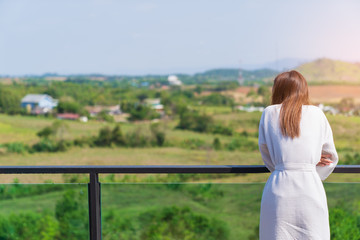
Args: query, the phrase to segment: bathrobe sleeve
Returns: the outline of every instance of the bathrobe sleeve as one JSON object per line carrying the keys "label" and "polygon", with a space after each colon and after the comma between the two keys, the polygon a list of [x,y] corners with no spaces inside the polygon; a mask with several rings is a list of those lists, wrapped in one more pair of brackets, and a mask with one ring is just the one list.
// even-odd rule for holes
{"label": "bathrobe sleeve", "polygon": [[259,149],[261,153],[262,159],[265,165],[270,171],[271,172],[273,172],[275,169],[274,163],[271,160],[270,154],[268,148],[266,141],[265,131],[264,129],[265,115],[265,111],[264,111],[261,117],[260,123],[259,126],[259,137],[258,141]]}
{"label": "bathrobe sleeve", "polygon": [[323,113],[324,121],[324,129],[323,134],[324,138],[323,139],[322,150],[322,154],[329,154],[331,155],[330,160],[334,161],[330,165],[322,166],[317,166],[316,168],[317,172],[322,180],[325,180],[332,172],[336,166],[338,162],[338,155],[335,146],[333,138],[333,134],[329,123],[325,115]]}

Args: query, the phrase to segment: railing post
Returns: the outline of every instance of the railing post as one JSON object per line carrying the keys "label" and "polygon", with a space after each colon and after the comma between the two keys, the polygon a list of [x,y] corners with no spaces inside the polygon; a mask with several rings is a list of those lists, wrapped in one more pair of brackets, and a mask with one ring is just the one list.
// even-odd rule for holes
{"label": "railing post", "polygon": [[101,240],[101,202],[100,183],[98,180],[98,173],[96,172],[91,172],[90,175],[90,181],[88,185],[88,197],[89,205],[88,203],[89,209],[89,224],[90,236],[90,240]]}

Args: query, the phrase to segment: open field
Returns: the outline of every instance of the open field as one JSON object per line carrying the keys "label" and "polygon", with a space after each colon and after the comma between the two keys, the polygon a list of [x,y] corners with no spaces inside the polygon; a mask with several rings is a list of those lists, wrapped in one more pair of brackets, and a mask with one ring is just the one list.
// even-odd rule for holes
{"label": "open field", "polygon": [[[65,152],[51,153],[17,154],[0,153],[0,165],[146,165],[159,164],[163,165],[170,164],[194,164],[198,165],[207,164],[262,164],[261,157],[259,151],[230,151],[224,150],[216,151],[212,149],[189,149],[181,147],[184,140],[189,139],[199,139],[209,146],[212,144],[214,137],[218,137],[223,144],[232,140],[233,136],[216,135],[205,133],[199,133],[191,131],[184,131],[175,129],[178,120],[174,119],[163,123],[166,129],[166,137],[167,147],[143,148],[82,148],[74,147]],[[44,127],[52,124],[53,119],[19,116],[0,115],[0,142],[4,143],[8,142],[19,141],[29,144],[35,143],[39,139],[35,133]],[[333,116],[329,115],[328,118],[333,130],[335,142],[339,152],[340,164],[345,155],[360,152],[360,117]],[[248,138],[256,144],[257,138],[251,136],[256,134],[261,113],[229,112],[227,107],[210,107],[203,110],[213,114],[215,121],[232,126],[237,133],[245,131],[252,135]],[[71,139],[82,136],[97,135],[99,129],[105,126],[111,126],[115,124],[92,121],[85,123],[66,121],[69,128],[66,138]],[[22,183],[63,182],[67,180],[63,175],[0,175],[0,183],[12,183],[16,177]],[[266,181],[268,174],[248,174],[240,176],[230,176],[225,178],[200,181],[227,182],[262,182]],[[360,182],[360,176],[352,174],[334,174],[329,177],[328,181],[335,182]],[[141,122],[134,124],[120,124],[124,133],[139,128],[149,133],[149,122]],[[119,180],[124,176],[118,175],[114,179]],[[139,176],[140,180],[147,176]],[[104,176],[103,181],[107,181]]]}
{"label": "open field", "polygon": [[[50,126],[56,119],[40,117],[24,116],[11,116],[3,114],[0,114],[0,143],[21,142],[28,144],[33,144],[39,140],[39,137],[35,134],[46,126]],[[248,127],[246,130],[252,132],[257,131],[257,120],[262,115],[258,113],[231,113],[229,108],[217,107],[202,108],[206,113],[216,115],[215,119],[220,122],[233,125],[236,127],[244,126],[240,128]],[[210,143],[213,139],[216,136],[226,141],[230,139],[230,137],[184,130],[179,130],[175,129],[178,122],[178,119],[163,121],[162,124],[166,129],[168,141],[174,144],[180,144],[184,139],[197,138]],[[96,136],[101,128],[106,127],[104,126],[114,127],[116,123],[111,123],[94,121],[90,121],[86,123],[75,121],[65,121],[68,129],[64,134],[64,139],[74,139],[83,136]],[[125,134],[128,132],[138,128],[150,135],[149,127],[151,123],[148,120],[143,122],[131,123],[121,123],[121,129]],[[242,125],[250,119],[255,119],[250,124]],[[239,120],[233,124],[229,121],[238,118]],[[227,117],[229,120],[224,121]]]}
{"label": "open field", "polygon": [[[216,165],[251,164],[261,164],[260,152],[245,152],[235,151],[231,152],[227,151],[213,151],[209,152],[202,150],[193,150],[177,148],[139,148],[135,149],[127,148],[73,148],[67,152],[59,153],[42,153],[22,155],[18,154],[4,155],[0,157],[0,165],[174,165],[178,164],[189,165],[199,165],[212,164]],[[41,183],[50,179],[55,182],[64,182],[63,175],[0,175],[0,182],[5,183],[11,183],[15,177],[21,182],[26,183]]]}
{"label": "open field", "polygon": [[[0,114],[0,143],[19,142],[23,142],[27,144],[32,144],[38,141],[39,139],[36,134],[39,131],[43,128],[52,124],[56,119],[42,117],[26,116],[18,116],[20,115],[13,116],[4,114]],[[90,121],[88,123],[84,123],[76,121],[65,121],[69,128],[68,133],[65,133],[63,137],[66,139],[71,139],[82,136],[87,136],[97,134],[99,129],[109,124],[104,122],[100,122]]]}
{"label": "open field", "polygon": [[[178,165],[176,164],[185,165],[252,165],[263,164],[259,152],[221,151],[215,151],[193,150],[177,148],[139,148],[135,149],[125,148],[73,148],[67,152],[59,153],[45,153],[29,154],[25,155],[15,154],[0,156],[0,164],[3,165]],[[12,183],[15,178],[24,183],[63,182],[68,178],[60,174],[49,175],[43,174],[33,175],[24,174],[20,175],[0,175],[0,183]],[[197,180],[196,182],[225,182],[229,183],[234,182],[265,182],[270,174],[247,174],[238,176],[230,175],[226,178]],[[333,174],[326,180],[329,182],[360,182],[360,178],[359,174]],[[137,181],[141,181],[150,175],[145,174],[137,175]],[[114,178],[118,180],[123,179],[123,175],[119,174]],[[106,175],[102,175],[101,181],[107,182]],[[342,156],[340,153],[340,160]]]}
{"label": "open field", "polygon": [[309,91],[310,97],[312,102],[317,103],[338,103],[341,99],[346,98],[353,98],[355,102],[356,103],[360,103],[360,86],[335,85],[324,85],[322,86],[309,86]]}

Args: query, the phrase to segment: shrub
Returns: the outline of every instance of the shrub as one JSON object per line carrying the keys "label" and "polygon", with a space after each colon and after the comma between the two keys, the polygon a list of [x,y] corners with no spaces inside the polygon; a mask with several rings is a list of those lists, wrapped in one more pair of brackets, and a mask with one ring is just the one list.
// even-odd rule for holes
{"label": "shrub", "polygon": [[55,216],[59,223],[60,240],[61,239],[75,240],[82,239],[88,239],[88,222],[87,209],[85,204],[81,204],[84,202],[87,203],[85,199],[87,196],[80,192],[76,192],[73,190],[67,190],[64,194],[61,200],[56,203]]}
{"label": "shrub", "polygon": [[40,138],[46,138],[44,139],[53,138],[63,139],[65,133],[68,131],[69,127],[64,121],[60,120],[57,120],[53,122],[51,126],[48,126],[39,131],[37,134]]}
{"label": "shrub", "polygon": [[54,134],[52,127],[48,126],[44,128],[38,132],[37,131],[37,136],[41,137],[39,138],[45,137],[43,138],[48,138],[52,135]]}
{"label": "shrub", "polygon": [[240,135],[244,137],[248,137],[249,135],[247,131],[245,130],[241,132]]}
{"label": "shrub", "polygon": [[190,111],[188,110],[183,112],[180,116],[180,121],[177,127],[177,128],[182,129],[192,130],[198,132],[208,132],[210,129],[213,122],[213,120],[211,116],[205,114],[201,114],[195,111]]}
{"label": "shrub", "polygon": [[129,120],[131,121],[142,120],[149,120],[157,118],[161,117],[160,116],[160,114],[155,111],[148,106],[141,104],[136,104],[138,105],[132,108],[131,108],[129,112],[130,114]]}
{"label": "shrub", "polygon": [[186,239],[209,240],[215,240],[220,239],[225,240],[229,239],[229,231],[225,223],[214,218],[210,218],[206,216],[194,212],[188,207],[184,207],[170,206],[172,207],[167,207],[146,212],[139,217],[142,226],[141,229],[141,239],[147,240],[154,239],[164,240],[167,239]]}
{"label": "shrub", "polygon": [[156,145],[159,146],[163,146],[165,141],[165,136],[166,138],[165,132],[164,130],[160,128],[160,124],[159,123],[155,123],[150,125],[150,129],[152,134],[155,139]]}
{"label": "shrub", "polygon": [[40,238],[45,240],[56,239],[59,231],[59,228],[56,220],[54,217],[47,213],[40,214],[36,213],[23,213],[18,215],[12,214],[8,218],[0,217],[0,239],[19,239],[36,240]]}
{"label": "shrub", "polygon": [[234,101],[232,97],[226,96],[222,94],[217,93],[213,93],[207,96],[202,97],[202,100],[203,104],[212,105],[231,105],[233,101]]}
{"label": "shrub", "polygon": [[8,153],[16,153],[23,154],[29,151],[29,146],[21,142],[12,142],[14,143],[9,143],[3,144],[3,145]]}
{"label": "shrub", "polygon": [[149,146],[150,142],[150,140],[149,136],[145,135],[141,128],[138,128],[133,131],[126,134],[127,144],[127,146],[132,147],[144,147]]}
{"label": "shrub", "polygon": [[96,116],[97,120],[102,120],[108,122],[113,122],[115,121],[113,116],[110,115],[104,110],[102,111]]}
{"label": "shrub", "polygon": [[329,213],[331,233],[331,238],[332,240],[355,239],[360,239],[360,215],[357,213],[352,213],[344,209],[340,208],[336,207],[338,208],[334,208],[330,209]]}
{"label": "shrub", "polygon": [[57,108],[58,113],[75,113],[82,114],[84,113],[84,109],[83,108],[79,103],[72,101],[60,101],[57,107]]}
{"label": "shrub", "polygon": [[217,136],[215,139],[214,137],[213,144],[213,148],[216,150],[221,150],[222,146],[219,138]]}
{"label": "shrub", "polygon": [[112,130],[111,135],[111,140],[115,145],[120,146],[125,146],[126,144],[126,142],[121,130],[120,125],[118,125]]}
{"label": "shrub", "polygon": [[83,136],[80,138],[78,138],[74,140],[73,144],[76,146],[82,147],[85,146],[93,147],[95,144],[94,145],[95,138],[93,137],[87,137]]}
{"label": "shrub", "polygon": [[208,184],[203,184],[187,185],[185,189],[191,196],[195,201],[206,203],[210,200],[225,196],[223,191],[213,187],[214,186],[210,183],[206,183]]}
{"label": "shrub", "polygon": [[233,129],[231,127],[222,125],[220,124],[215,124],[217,125],[213,125],[211,131],[214,134],[218,134],[230,136],[233,135]]}
{"label": "shrub", "polygon": [[101,129],[100,129],[98,137],[96,138],[94,143],[98,146],[111,146],[112,140],[112,132],[109,127],[105,127]]}
{"label": "shrub", "polygon": [[359,153],[355,153],[355,154],[351,156],[350,154],[346,154],[345,157],[345,159],[344,164],[349,165],[360,165],[360,155]]}
{"label": "shrub", "polygon": [[253,151],[257,149],[258,149],[258,145],[250,140],[244,137],[235,137],[237,138],[233,138],[227,145],[226,143],[226,149],[230,150],[231,151],[237,150],[246,151]]}
{"label": "shrub", "polygon": [[68,148],[72,146],[73,144],[73,142],[65,140],[61,140],[57,142],[57,151],[59,151],[64,152],[68,150]]}
{"label": "shrub", "polygon": [[182,147],[192,149],[198,149],[203,148],[207,146],[203,140],[195,138],[190,138],[192,139],[186,139],[181,143]]}
{"label": "shrub", "polygon": [[47,139],[42,139],[37,143],[32,146],[31,151],[34,152],[54,152],[58,151],[58,147],[55,141],[54,141]]}

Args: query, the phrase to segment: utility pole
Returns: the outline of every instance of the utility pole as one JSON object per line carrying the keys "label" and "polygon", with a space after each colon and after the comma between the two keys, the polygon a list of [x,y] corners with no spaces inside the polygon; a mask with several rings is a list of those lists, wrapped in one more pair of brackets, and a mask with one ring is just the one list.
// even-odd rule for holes
{"label": "utility pole", "polygon": [[244,79],[242,74],[241,63],[241,59],[239,62],[239,67],[238,80],[238,84],[241,86],[245,85],[244,84]]}

